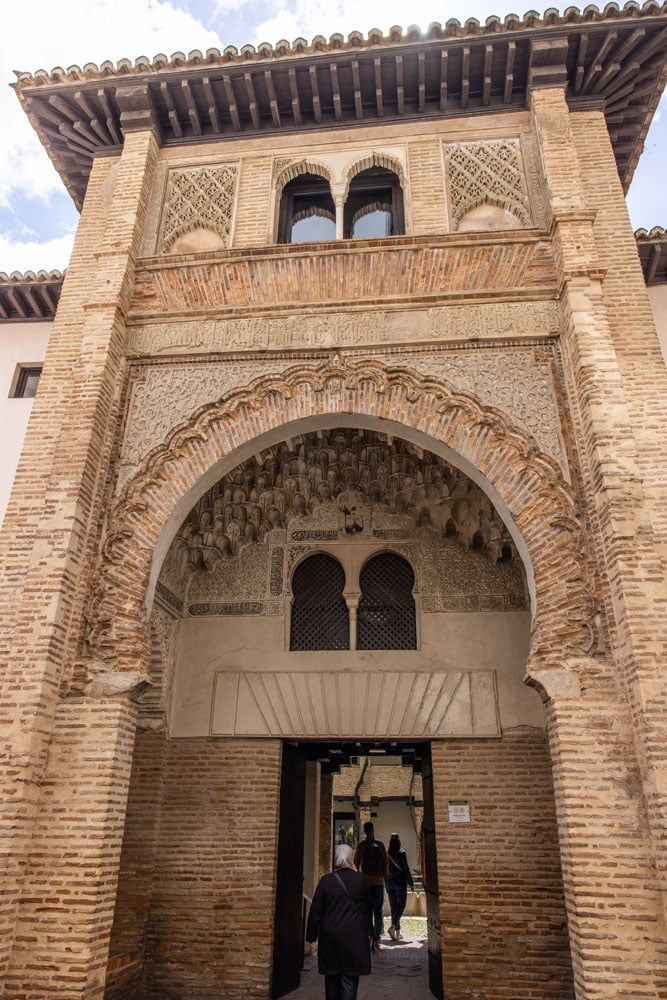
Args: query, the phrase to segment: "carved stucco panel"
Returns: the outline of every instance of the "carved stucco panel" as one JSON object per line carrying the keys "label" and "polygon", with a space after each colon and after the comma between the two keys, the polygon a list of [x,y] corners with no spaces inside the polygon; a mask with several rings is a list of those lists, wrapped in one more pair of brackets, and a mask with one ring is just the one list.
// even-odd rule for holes
{"label": "carved stucco panel", "polygon": [[238,168],[234,163],[214,166],[205,166],[182,169],[173,169],[169,171],[158,246],[158,252],[168,252],[178,238],[197,229],[209,230],[219,236],[224,247],[229,246],[232,222]]}
{"label": "carved stucco panel", "polygon": [[[457,388],[472,393],[484,404],[497,407],[512,421],[534,436],[541,448],[565,467],[558,410],[555,393],[550,348],[523,348],[492,348],[463,351],[402,352],[392,355],[392,361],[407,365],[428,376],[446,380]],[[200,407],[221,397],[225,392],[249,382],[260,375],[284,371],[293,364],[293,359],[283,358],[269,361],[247,360],[194,361],[171,364],[138,365],[132,370],[130,396],[121,455],[117,489],[121,489],[142,458],[164,441],[168,434]]]}
{"label": "carved stucco panel", "polygon": [[486,202],[505,208],[514,214],[523,226],[532,226],[530,201],[526,184],[522,153],[519,138],[470,142],[444,143],[444,150],[452,228],[456,229],[463,216],[470,210]]}
{"label": "carved stucco panel", "polygon": [[446,380],[458,388],[473,394],[484,404],[496,407],[504,412],[509,419],[532,435],[543,450],[557,460],[567,474],[552,367],[551,349],[530,347],[525,349],[497,350],[492,349],[469,352],[442,352],[430,354],[397,353],[394,357],[397,362],[409,364],[425,375]]}
{"label": "carved stucco panel", "polygon": [[121,455],[118,489],[122,487],[138,463],[153,448],[163,442],[169,433],[201,406],[220,398],[224,393],[247,383],[264,371],[276,372],[290,367],[289,360],[275,360],[270,363],[227,361],[182,363],[173,365],[158,365],[135,368],[131,375],[130,398]]}

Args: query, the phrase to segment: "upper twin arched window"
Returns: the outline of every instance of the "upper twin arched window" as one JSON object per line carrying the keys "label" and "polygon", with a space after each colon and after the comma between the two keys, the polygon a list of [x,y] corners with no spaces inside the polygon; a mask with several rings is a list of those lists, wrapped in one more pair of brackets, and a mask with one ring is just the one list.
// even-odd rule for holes
{"label": "upper twin arched window", "polygon": [[351,642],[350,615],[344,595],[345,573],[337,559],[326,553],[314,553],[298,565],[292,579],[293,598],[290,628],[290,650],[348,650],[352,644],[357,650],[385,650],[416,649],[417,645],[415,604],[413,594],[415,579],[413,570],[407,560],[395,553],[382,552],[370,558],[362,569],[359,580],[361,595],[358,606],[356,641]]}
{"label": "upper twin arched window", "polygon": [[338,219],[328,180],[316,174],[304,173],[287,183],[282,191],[279,218],[278,243],[296,243],[335,239],[340,232],[343,238],[380,238],[405,233],[403,199],[399,177],[393,171],[383,167],[371,167],[359,172],[351,181],[345,205],[341,207],[343,217]]}

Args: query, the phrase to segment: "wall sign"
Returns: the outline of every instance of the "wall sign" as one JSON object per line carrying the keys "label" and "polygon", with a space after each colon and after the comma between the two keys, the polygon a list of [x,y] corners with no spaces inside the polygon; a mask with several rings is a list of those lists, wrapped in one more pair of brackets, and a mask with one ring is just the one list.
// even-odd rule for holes
{"label": "wall sign", "polygon": [[452,801],[450,800],[448,804],[448,814],[450,823],[470,823],[470,805],[468,801]]}

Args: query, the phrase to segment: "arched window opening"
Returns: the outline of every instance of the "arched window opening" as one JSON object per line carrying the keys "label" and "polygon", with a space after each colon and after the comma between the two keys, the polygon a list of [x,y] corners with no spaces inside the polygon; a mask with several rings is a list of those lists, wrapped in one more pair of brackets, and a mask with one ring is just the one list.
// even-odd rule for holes
{"label": "arched window opening", "polygon": [[415,600],[412,594],[415,581],[414,573],[408,561],[394,553],[385,552],[371,558],[363,568],[360,577],[361,596],[358,613],[357,648],[363,650],[417,649]]}
{"label": "arched window opening", "polygon": [[404,233],[404,219],[403,198],[399,177],[392,171],[386,168],[372,167],[362,171],[354,177],[350,184],[344,215],[344,238],[380,238]]}
{"label": "arched window opening", "polygon": [[476,532],[472,538],[472,549],[475,551],[483,551],[485,547],[485,540],[483,534],[480,532]]}
{"label": "arched window opening", "polygon": [[350,633],[348,608],[343,593],[345,582],[345,573],[340,563],[329,554],[317,553],[307,558],[296,568],[292,580],[293,602],[292,606],[290,636],[290,649],[294,651],[333,650],[348,649]]}
{"label": "arched window opening", "polygon": [[299,243],[335,239],[336,235],[335,208],[328,181],[316,174],[306,173],[300,175],[284,186],[282,193],[280,207],[278,238],[278,243]]}

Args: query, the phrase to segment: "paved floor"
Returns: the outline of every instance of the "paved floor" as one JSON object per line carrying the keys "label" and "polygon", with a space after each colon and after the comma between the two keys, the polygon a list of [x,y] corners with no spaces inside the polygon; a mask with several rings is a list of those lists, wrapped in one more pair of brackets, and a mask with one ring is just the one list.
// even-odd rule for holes
{"label": "paved floor", "polygon": [[[358,1000],[428,1000],[433,1000],[428,987],[428,972],[426,942],[421,937],[394,943],[385,935],[380,951],[373,954],[373,971],[371,976],[361,977]],[[324,1000],[324,981],[317,971],[317,958],[305,960],[313,966],[302,973],[301,987],[287,996],[286,1000]]]}

